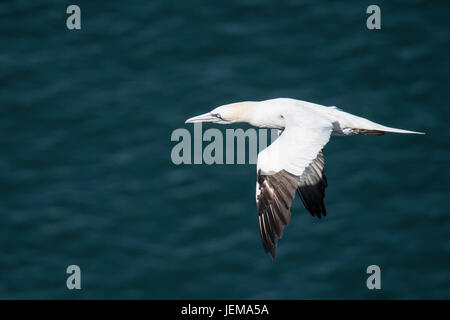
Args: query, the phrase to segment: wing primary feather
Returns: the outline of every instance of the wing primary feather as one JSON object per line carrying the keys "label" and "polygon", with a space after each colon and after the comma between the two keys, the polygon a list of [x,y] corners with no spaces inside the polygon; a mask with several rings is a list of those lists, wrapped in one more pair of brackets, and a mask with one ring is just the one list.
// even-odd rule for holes
{"label": "wing primary feather", "polygon": [[[285,125],[283,133],[273,143],[258,154],[257,169],[257,188],[256,197],[260,234],[264,250],[271,253],[272,257],[275,257],[276,249],[279,240],[283,234],[284,230],[290,219],[290,208],[297,190],[307,210],[314,216],[327,215],[323,201],[327,184],[326,178],[323,172],[324,162],[323,155],[321,150],[329,140],[333,129],[333,124],[327,119],[321,119],[314,121],[292,109],[289,116],[285,115]],[[316,114],[312,111],[306,115],[316,118]]]}
{"label": "wing primary feather", "polygon": [[283,170],[274,174],[265,174],[258,170],[258,180],[259,192],[257,198],[257,205],[259,220],[259,224],[260,234],[264,250],[271,253],[272,258],[275,258],[278,241],[282,236],[285,226],[289,223],[290,217],[290,208],[298,185],[299,177],[291,174]]}
{"label": "wing primary feather", "polygon": [[305,170],[300,179],[297,191],[306,209],[310,212],[312,216],[317,216],[320,220],[322,216],[326,216],[327,212],[324,204],[325,190],[328,184],[324,171],[324,160],[323,153],[321,150],[317,156]]}

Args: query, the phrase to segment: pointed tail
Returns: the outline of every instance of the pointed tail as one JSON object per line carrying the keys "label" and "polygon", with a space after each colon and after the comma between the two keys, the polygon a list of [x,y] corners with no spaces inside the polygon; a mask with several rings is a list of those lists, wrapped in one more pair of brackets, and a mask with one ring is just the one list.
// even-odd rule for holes
{"label": "pointed tail", "polygon": [[336,108],[328,108],[328,112],[335,116],[341,128],[352,128],[353,134],[378,135],[382,135],[387,132],[391,133],[408,134],[416,134],[423,135],[426,133],[420,132],[412,131],[385,126],[374,122],[364,118],[353,115]]}
{"label": "pointed tail", "polygon": [[[414,134],[425,135],[425,133],[421,132],[412,131],[395,128],[379,125],[376,129],[377,130],[365,130],[363,129],[359,131],[368,131],[367,133],[365,132],[359,132],[357,133],[366,134],[377,134],[377,133],[374,132],[379,132],[378,134],[382,134],[386,133],[386,132],[390,133],[407,134]],[[374,133],[370,133],[373,131]]]}

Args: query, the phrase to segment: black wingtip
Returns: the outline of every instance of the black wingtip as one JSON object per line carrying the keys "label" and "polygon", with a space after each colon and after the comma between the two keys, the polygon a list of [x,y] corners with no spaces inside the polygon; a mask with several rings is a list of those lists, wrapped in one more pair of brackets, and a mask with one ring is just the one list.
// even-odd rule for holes
{"label": "black wingtip", "polygon": [[328,184],[324,171],[324,164],[323,153],[321,150],[316,158],[305,170],[301,177],[297,191],[306,209],[313,216],[317,216],[318,220],[327,215],[324,203],[325,194],[325,190]]}
{"label": "black wingtip", "polygon": [[270,251],[271,256],[272,260],[274,260],[276,255],[276,251],[275,248],[272,248]]}
{"label": "black wingtip", "polygon": [[283,234],[283,230],[290,220],[290,207],[295,195],[295,190],[297,189],[299,177],[283,170],[274,174],[264,175],[259,170],[257,179],[260,192],[257,199],[259,229],[263,247],[266,253],[270,253],[273,260],[276,255],[276,248],[279,240]]}

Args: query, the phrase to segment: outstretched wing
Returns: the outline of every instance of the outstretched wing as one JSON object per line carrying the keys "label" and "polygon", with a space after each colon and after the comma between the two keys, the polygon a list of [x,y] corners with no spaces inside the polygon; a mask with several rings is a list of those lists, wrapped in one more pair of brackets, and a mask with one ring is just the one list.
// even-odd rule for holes
{"label": "outstretched wing", "polygon": [[[274,258],[278,240],[282,236],[284,227],[289,223],[291,204],[295,196],[295,190],[299,189],[299,193],[303,194],[302,199],[309,212],[316,214],[316,204],[319,199],[314,192],[314,196],[311,195],[312,190],[319,190],[320,195],[323,185],[316,187],[316,170],[320,171],[320,183],[326,182],[323,172],[323,156],[319,155],[322,149],[329,139],[333,126],[326,124],[310,124],[306,126],[287,126],[280,137],[267,148],[258,154],[257,170],[258,174],[256,196],[260,234],[265,252],[270,252]],[[318,204],[320,214],[322,207]],[[313,212],[308,208],[314,208]],[[322,159],[322,165],[319,164]],[[323,205],[323,196],[321,200]]]}
{"label": "outstretched wing", "polygon": [[287,125],[280,137],[273,142],[270,146],[262,151],[258,155],[257,170],[260,170],[265,174],[275,173],[284,170],[294,175],[301,176],[305,170],[317,156],[329,140],[332,130],[332,125],[327,123],[325,124],[306,124],[302,123],[301,126],[293,125]]}
{"label": "outstretched wing", "polygon": [[291,204],[295,196],[295,191],[298,186],[298,176],[293,175],[284,170],[274,174],[268,175],[262,174],[259,169],[257,180],[257,205],[260,235],[265,253],[270,252],[273,258],[275,257],[275,251],[278,241],[282,236],[284,228],[290,221],[290,210]]}
{"label": "outstretched wing", "polygon": [[328,184],[324,171],[324,160],[323,153],[321,150],[318,155],[305,170],[301,176],[299,181],[299,185],[297,191],[306,209],[310,212],[312,216],[316,216],[319,218],[326,215],[326,209],[324,204],[325,190]]}

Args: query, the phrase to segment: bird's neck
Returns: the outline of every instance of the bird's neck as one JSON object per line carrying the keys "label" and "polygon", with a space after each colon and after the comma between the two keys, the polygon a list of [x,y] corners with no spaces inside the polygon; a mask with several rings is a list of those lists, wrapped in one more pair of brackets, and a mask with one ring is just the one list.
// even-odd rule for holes
{"label": "bird's neck", "polygon": [[276,129],[285,129],[285,120],[281,115],[278,106],[265,103],[263,102],[256,103],[249,106],[247,115],[248,119],[247,123],[259,128]]}
{"label": "bird's neck", "polygon": [[232,112],[231,119],[232,117],[234,123],[247,123],[252,124],[251,122],[254,115],[257,109],[257,102],[247,101],[245,102],[234,103],[230,105]]}

